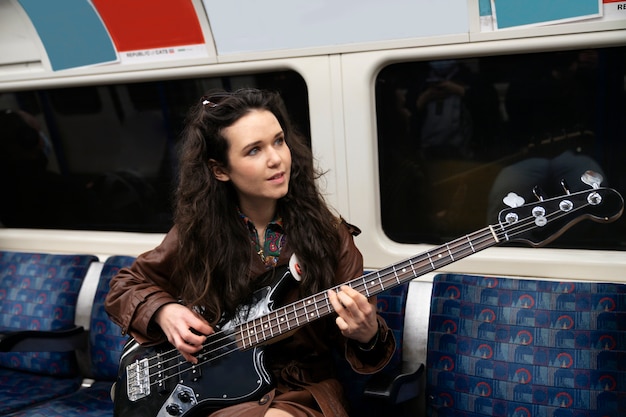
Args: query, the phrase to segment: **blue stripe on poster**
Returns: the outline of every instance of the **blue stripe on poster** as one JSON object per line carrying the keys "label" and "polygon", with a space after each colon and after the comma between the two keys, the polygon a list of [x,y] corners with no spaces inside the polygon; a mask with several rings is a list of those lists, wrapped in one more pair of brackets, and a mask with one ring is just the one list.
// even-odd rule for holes
{"label": "blue stripe on poster", "polygon": [[86,0],[18,0],[32,22],[44,46],[53,70],[60,70],[115,61],[117,60],[117,54],[112,41],[102,21],[90,2]]}
{"label": "blue stripe on poster", "polygon": [[479,16],[483,17],[486,16],[492,16],[491,0],[479,0]]}
{"label": "blue stripe on poster", "polygon": [[505,28],[549,22],[557,22],[561,20],[591,17],[595,17],[601,14],[600,4],[598,0],[495,0],[495,11],[497,22],[497,27],[501,29]]}

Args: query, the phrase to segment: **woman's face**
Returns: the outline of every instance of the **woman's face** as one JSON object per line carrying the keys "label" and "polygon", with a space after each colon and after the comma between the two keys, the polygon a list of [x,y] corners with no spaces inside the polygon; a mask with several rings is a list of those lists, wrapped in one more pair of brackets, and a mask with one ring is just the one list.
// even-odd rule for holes
{"label": "woman's face", "polygon": [[274,114],[266,110],[253,110],[222,131],[229,143],[228,158],[228,166],[214,167],[214,174],[219,181],[231,181],[238,193],[240,206],[243,212],[247,212],[269,202],[273,204],[280,198],[287,194],[291,167],[291,153],[285,141],[284,133]]}

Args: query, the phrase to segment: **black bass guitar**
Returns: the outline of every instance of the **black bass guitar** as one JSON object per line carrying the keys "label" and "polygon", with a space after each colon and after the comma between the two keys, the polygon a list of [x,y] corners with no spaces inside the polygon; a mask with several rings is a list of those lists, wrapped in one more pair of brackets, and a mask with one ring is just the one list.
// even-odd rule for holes
{"label": "black bass guitar", "polygon": [[[120,361],[119,375],[114,389],[115,417],[151,417],[207,415],[210,411],[245,401],[257,400],[272,387],[272,379],[264,364],[264,345],[304,325],[334,312],[325,291],[284,306],[275,305],[281,286],[291,279],[288,269],[280,272],[274,272],[281,275],[278,284],[258,291],[252,304],[242,307],[239,316],[221,326],[207,339],[195,365],[188,362],[168,343],[153,347],[143,347],[131,338],[126,345]],[[492,246],[511,241],[522,241],[537,248],[553,240],[574,224],[584,219],[590,219],[597,222],[611,222],[623,214],[623,197],[613,189],[599,187],[595,183],[594,188],[515,207],[515,199],[509,195],[513,208],[501,210],[497,223],[408,259],[350,281],[346,283],[367,297],[372,296]]]}

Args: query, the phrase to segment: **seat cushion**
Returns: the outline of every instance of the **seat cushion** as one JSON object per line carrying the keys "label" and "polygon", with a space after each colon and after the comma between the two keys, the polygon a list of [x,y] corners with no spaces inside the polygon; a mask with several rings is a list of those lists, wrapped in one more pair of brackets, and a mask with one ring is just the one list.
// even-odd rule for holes
{"label": "seat cushion", "polygon": [[112,382],[96,382],[91,387],[81,389],[70,396],[57,399],[8,415],[14,417],[81,417],[85,416],[92,417],[109,417],[113,416],[113,403],[110,396]]}
{"label": "seat cushion", "polygon": [[62,377],[46,375],[38,375],[30,373],[0,368],[0,415],[4,415],[23,408],[29,406],[51,400],[76,391],[81,386],[82,377]]}
{"label": "seat cushion", "polygon": [[566,282],[445,274],[435,276],[432,295],[428,345],[428,404],[435,415],[444,416],[615,416],[626,416],[626,285],[606,283]]}

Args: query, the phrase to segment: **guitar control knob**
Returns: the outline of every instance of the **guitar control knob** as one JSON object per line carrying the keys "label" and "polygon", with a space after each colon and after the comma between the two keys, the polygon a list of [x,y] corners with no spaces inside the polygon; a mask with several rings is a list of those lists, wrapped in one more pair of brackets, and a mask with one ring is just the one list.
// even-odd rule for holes
{"label": "guitar control knob", "polygon": [[178,397],[180,401],[184,403],[188,403],[191,402],[192,398],[191,394],[187,391],[182,391],[178,393]]}
{"label": "guitar control knob", "polygon": [[598,189],[603,180],[603,176],[600,174],[596,172],[589,170],[587,170],[581,177],[581,181],[595,189]]}
{"label": "guitar control knob", "polygon": [[182,414],[182,410],[181,407],[177,404],[173,403],[166,405],[165,409],[168,414],[173,416],[177,416]]}

